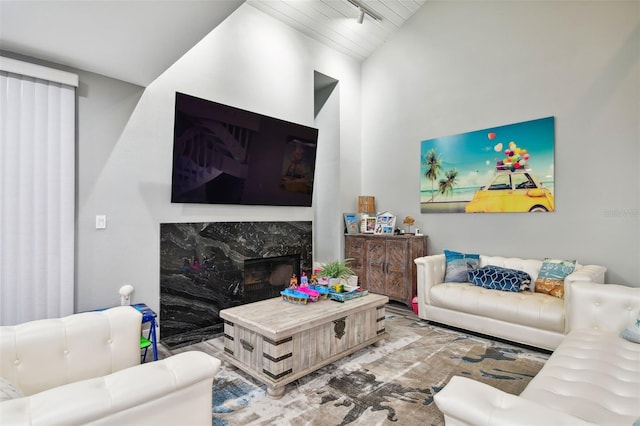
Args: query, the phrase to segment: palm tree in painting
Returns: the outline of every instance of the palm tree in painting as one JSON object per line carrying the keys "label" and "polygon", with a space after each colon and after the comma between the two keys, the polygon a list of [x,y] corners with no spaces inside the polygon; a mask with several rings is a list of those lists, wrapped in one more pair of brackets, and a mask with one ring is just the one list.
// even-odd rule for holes
{"label": "palm tree in painting", "polygon": [[437,155],[435,149],[432,148],[427,154],[423,163],[426,166],[425,175],[426,178],[431,181],[431,202],[435,201],[434,200],[434,183],[437,179],[442,170],[441,165],[441,159]]}
{"label": "palm tree in painting", "polygon": [[439,181],[439,192],[444,195],[452,195],[453,189],[457,184],[456,180],[457,178],[458,172],[455,168],[451,169],[445,173],[445,178]]}

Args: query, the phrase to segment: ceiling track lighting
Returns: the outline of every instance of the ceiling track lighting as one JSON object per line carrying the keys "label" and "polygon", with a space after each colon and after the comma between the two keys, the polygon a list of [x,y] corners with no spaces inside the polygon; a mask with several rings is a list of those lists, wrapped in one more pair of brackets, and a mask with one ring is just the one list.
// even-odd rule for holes
{"label": "ceiling track lighting", "polygon": [[357,23],[362,24],[365,16],[366,15],[373,19],[381,22],[382,18],[374,12],[363,5],[357,0],[346,0],[354,6],[359,9],[359,14],[357,18]]}

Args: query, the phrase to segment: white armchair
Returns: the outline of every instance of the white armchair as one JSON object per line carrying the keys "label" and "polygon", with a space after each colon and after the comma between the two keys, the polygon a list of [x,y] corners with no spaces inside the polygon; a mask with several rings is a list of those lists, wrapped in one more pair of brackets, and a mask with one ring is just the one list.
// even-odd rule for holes
{"label": "white armchair", "polygon": [[8,425],[134,424],[138,425],[177,424],[211,424],[212,381],[220,366],[220,361],[202,352],[187,352],[159,361],[140,365],[140,348],[141,314],[131,307],[123,306],[102,311],[77,314],[58,319],[41,320],[10,327],[0,327],[0,376],[18,388],[24,396],[0,402],[0,424]]}

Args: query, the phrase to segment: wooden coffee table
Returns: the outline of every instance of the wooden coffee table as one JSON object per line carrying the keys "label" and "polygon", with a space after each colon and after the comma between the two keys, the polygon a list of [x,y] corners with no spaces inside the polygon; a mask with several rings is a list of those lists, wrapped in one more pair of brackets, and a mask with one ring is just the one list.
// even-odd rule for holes
{"label": "wooden coffee table", "polygon": [[385,307],[389,297],[374,294],[343,302],[321,300],[303,305],[290,303],[278,298],[248,304],[220,311],[220,316],[224,321],[224,359],[266,385],[269,395],[275,399],[283,396],[286,384],[358,350],[379,341],[387,336],[385,329]]}

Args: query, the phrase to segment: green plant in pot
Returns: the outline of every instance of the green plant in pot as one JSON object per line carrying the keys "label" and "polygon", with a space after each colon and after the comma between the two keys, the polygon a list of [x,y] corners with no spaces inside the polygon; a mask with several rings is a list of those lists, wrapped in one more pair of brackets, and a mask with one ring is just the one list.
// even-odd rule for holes
{"label": "green plant in pot", "polygon": [[343,260],[336,260],[322,264],[318,274],[319,277],[324,277],[329,278],[329,286],[339,283],[346,285],[348,278],[355,275],[355,274],[348,264],[354,260],[351,257]]}

